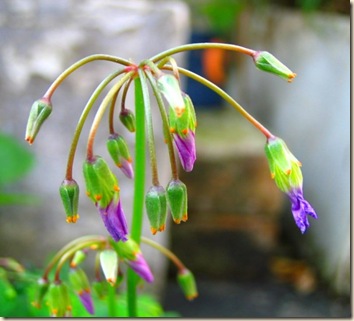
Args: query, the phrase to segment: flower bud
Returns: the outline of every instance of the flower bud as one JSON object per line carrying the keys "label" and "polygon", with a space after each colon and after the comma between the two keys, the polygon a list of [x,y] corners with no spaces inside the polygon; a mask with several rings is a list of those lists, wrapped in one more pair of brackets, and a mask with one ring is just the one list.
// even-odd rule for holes
{"label": "flower bud", "polygon": [[71,305],[67,286],[63,283],[59,282],[54,283],[50,284],[48,292],[48,304],[50,311],[51,316],[56,317],[63,317],[68,315],[68,314],[72,309]]}
{"label": "flower bud", "polygon": [[1,289],[4,297],[8,299],[14,299],[17,295],[17,293],[14,287],[10,282],[8,278],[8,274],[6,270],[4,268],[0,267],[0,279],[2,288]]}
{"label": "flower bud", "polygon": [[78,211],[79,191],[79,187],[76,181],[72,179],[69,180],[65,179],[62,183],[59,189],[60,194],[62,202],[63,203],[66,214],[66,222],[71,223],[76,223],[77,219],[79,218]]}
{"label": "flower bud", "polygon": [[185,107],[180,88],[178,81],[175,76],[174,76],[170,74],[162,74],[157,80],[157,86],[158,88],[164,96],[171,108],[173,108],[179,118],[184,112],[185,110]]}
{"label": "flower bud", "polygon": [[74,256],[71,261],[70,263],[70,267],[73,268],[74,268],[81,264],[86,258],[86,254],[83,250],[79,250],[75,252]]}
{"label": "flower bud", "polygon": [[37,283],[35,299],[32,303],[33,306],[37,308],[40,308],[44,297],[47,292],[49,287],[49,283],[47,279],[41,278],[37,280]]}
{"label": "flower bud", "polygon": [[88,279],[85,272],[80,268],[71,268],[69,274],[69,280],[72,286],[74,291],[76,292],[79,297],[80,300],[87,311],[88,313],[93,314],[94,314],[94,310],[93,303],[91,295],[91,291]]}
{"label": "flower bud", "polygon": [[187,209],[187,189],[185,184],[178,179],[170,181],[167,187],[167,198],[169,205],[172,217],[175,223],[179,224],[182,221],[186,222],[188,218]]}
{"label": "flower bud", "polygon": [[253,59],[257,68],[263,71],[269,72],[279,76],[284,79],[290,82],[296,77],[296,74],[294,73],[270,53],[266,51],[256,51],[254,55],[253,54]]}
{"label": "flower bud", "polygon": [[185,296],[188,300],[192,300],[196,298],[198,295],[198,293],[194,276],[191,271],[187,269],[183,269],[183,270],[178,272],[177,279],[178,282]]}
{"label": "flower bud", "polygon": [[106,144],[110,155],[115,163],[122,171],[128,178],[133,178],[133,174],[132,159],[129,151],[128,146],[124,137],[118,134],[112,134],[108,139]]}
{"label": "flower bud", "polygon": [[[107,249],[100,252],[100,264],[106,279],[112,286],[115,285],[117,279],[118,267],[118,256],[116,252],[111,249]],[[119,245],[121,243],[124,244],[123,242],[118,242]]]}
{"label": "flower bud", "polygon": [[155,235],[159,231],[164,231],[166,222],[167,214],[167,205],[166,192],[162,186],[152,186],[147,193],[145,199],[145,203],[148,219],[149,219],[151,232]]}
{"label": "flower bud", "polygon": [[135,118],[134,114],[131,110],[124,108],[120,113],[119,118],[123,125],[131,132],[135,132],[136,128],[135,122]]}
{"label": "flower bud", "polygon": [[107,287],[108,283],[104,280],[105,281],[101,281],[95,280],[97,281],[93,281],[91,285],[92,285],[93,290],[99,299],[101,299],[105,298],[108,292],[108,288]]}
{"label": "flower bud", "polygon": [[47,98],[41,98],[33,103],[30,112],[27,124],[25,139],[29,144],[32,144],[35,138],[38,133],[40,128],[44,122],[52,112],[52,106],[51,101]]}

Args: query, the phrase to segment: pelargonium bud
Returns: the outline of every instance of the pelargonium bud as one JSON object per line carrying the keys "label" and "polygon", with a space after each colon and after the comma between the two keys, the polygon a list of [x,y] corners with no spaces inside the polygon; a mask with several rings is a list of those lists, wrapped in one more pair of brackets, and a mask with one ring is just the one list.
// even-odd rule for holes
{"label": "pelargonium bud", "polygon": [[60,282],[56,282],[51,284],[50,284],[48,292],[48,304],[50,311],[51,316],[56,317],[64,317],[71,313],[72,308],[71,305],[67,285],[66,287],[65,283]]}
{"label": "pelargonium bud", "polygon": [[[115,285],[117,279],[118,267],[118,257],[117,252],[111,249],[106,249],[100,252],[100,262],[103,273],[106,279],[112,286]],[[122,243],[123,242],[118,242],[118,244],[123,243],[121,244],[125,244],[127,242]]]}
{"label": "pelargonium bud", "polygon": [[80,300],[83,305],[89,314],[94,314],[94,308],[92,299],[91,295],[91,291],[88,279],[85,272],[80,268],[71,268],[69,272],[69,280],[73,288],[73,289],[79,297]]}
{"label": "pelargonium bud", "polygon": [[187,204],[188,200],[187,193],[187,188],[185,184],[178,179],[174,179],[169,182],[166,190],[167,192],[167,198],[171,213],[174,222],[178,224],[182,221],[186,222],[188,218],[187,209]]}
{"label": "pelargonium bud", "polygon": [[197,288],[194,276],[191,271],[187,269],[182,269],[184,270],[179,271],[177,275],[177,280],[185,296],[188,300],[192,300],[196,298],[198,294]]}
{"label": "pelargonium bud", "polygon": [[79,187],[76,181],[72,179],[68,180],[69,179],[65,179],[62,183],[59,189],[60,194],[62,202],[63,203],[66,214],[66,222],[71,223],[76,223],[77,219],[79,218],[78,211],[79,191]]}
{"label": "pelargonium bud", "polygon": [[149,219],[151,232],[155,235],[159,231],[164,231],[166,222],[167,214],[167,202],[165,189],[161,186],[151,186],[145,197],[145,203],[148,219]]}
{"label": "pelargonium bud", "polygon": [[49,283],[47,279],[41,278],[37,280],[37,282],[35,298],[33,302],[32,303],[33,306],[37,308],[40,308],[44,297],[46,294],[49,288]]}
{"label": "pelargonium bud", "polygon": [[173,108],[177,115],[177,116],[181,116],[184,112],[185,110],[185,106],[184,101],[182,97],[181,90],[178,81],[174,75],[168,74],[163,74],[157,78],[157,86],[158,88],[164,96],[171,108]]}
{"label": "pelargonium bud", "polygon": [[270,53],[266,51],[256,51],[253,57],[254,62],[257,68],[263,71],[269,72],[279,76],[284,79],[290,82],[296,77],[296,74],[294,73]]}
{"label": "pelargonium bud", "polygon": [[125,127],[131,132],[135,132],[136,128],[135,122],[135,118],[134,113],[130,110],[125,108],[123,109],[122,109],[119,116],[120,120]]}
{"label": "pelargonium bud", "polygon": [[134,174],[132,164],[132,158],[129,151],[128,146],[124,137],[118,134],[113,134],[109,136],[106,144],[110,155],[115,163],[122,171],[128,178],[133,178]]}
{"label": "pelargonium bud", "polygon": [[52,105],[50,99],[44,97],[34,102],[31,108],[28,120],[26,129],[25,140],[30,144],[32,144],[41,127],[44,122],[52,112]]}
{"label": "pelargonium bud", "polygon": [[308,214],[317,220],[317,214],[310,204],[303,198],[303,176],[300,168],[301,164],[289,150],[285,143],[282,139],[273,136],[267,140],[265,147],[265,151],[269,166],[271,175],[279,189],[288,195],[292,204],[292,212],[295,221],[302,234],[303,234],[310,225],[307,217]]}

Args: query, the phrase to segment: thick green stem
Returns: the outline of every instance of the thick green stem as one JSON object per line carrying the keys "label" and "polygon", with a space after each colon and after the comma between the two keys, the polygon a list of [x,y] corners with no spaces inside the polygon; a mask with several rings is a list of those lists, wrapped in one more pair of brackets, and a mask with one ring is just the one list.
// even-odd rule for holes
{"label": "thick green stem", "polygon": [[[131,238],[139,244],[140,242],[143,220],[144,206],[145,174],[145,112],[144,108],[145,104],[145,97],[143,94],[143,89],[141,79],[138,77],[134,79],[135,85],[135,106],[136,124],[135,147],[135,162],[134,190],[133,213],[131,231]],[[138,278],[134,271],[129,267],[127,277],[127,291],[128,313],[130,317],[137,317],[137,297],[136,290]]]}

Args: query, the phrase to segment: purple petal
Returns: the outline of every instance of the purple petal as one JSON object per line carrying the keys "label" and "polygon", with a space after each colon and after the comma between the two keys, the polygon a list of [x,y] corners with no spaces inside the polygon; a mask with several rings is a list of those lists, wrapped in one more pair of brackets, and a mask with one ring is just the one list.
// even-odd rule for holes
{"label": "purple petal", "polygon": [[94,313],[94,308],[92,299],[90,291],[82,291],[79,295],[80,300],[83,305],[89,314],[90,313],[92,316]]}
{"label": "purple petal", "polygon": [[294,219],[302,234],[306,231],[306,230],[310,225],[308,220],[307,215],[309,215],[316,219],[318,218],[316,213],[315,211],[309,203],[303,198],[303,194],[302,189],[296,189],[298,190],[293,190],[288,193],[288,195],[290,198],[292,205],[292,211]]}
{"label": "purple petal", "polygon": [[127,160],[122,158],[121,160],[121,164],[119,166],[120,170],[124,173],[125,176],[131,179],[134,177],[134,172],[133,170],[132,163]]}
{"label": "purple petal", "polygon": [[116,200],[116,196],[106,208],[102,208],[98,207],[102,219],[107,230],[115,241],[121,241],[119,240],[126,241],[127,239],[128,229],[126,220],[125,215],[122,208],[120,200]]}
{"label": "purple petal", "polygon": [[127,264],[142,278],[146,281],[150,283],[153,282],[154,278],[149,267],[142,254],[141,253],[137,253],[136,258],[135,260],[131,260],[127,261]]}
{"label": "purple petal", "polygon": [[174,140],[179,156],[183,169],[188,172],[192,171],[196,157],[195,137],[195,133],[191,130],[190,129],[185,137],[181,137],[180,135],[176,134],[173,135]]}

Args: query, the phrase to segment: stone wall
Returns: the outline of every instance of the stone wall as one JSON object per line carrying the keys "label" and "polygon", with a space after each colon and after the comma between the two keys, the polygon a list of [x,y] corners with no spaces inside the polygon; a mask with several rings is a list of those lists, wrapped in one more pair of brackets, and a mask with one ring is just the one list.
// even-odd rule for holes
{"label": "stone wall", "polygon": [[[99,53],[116,55],[138,62],[161,51],[186,42],[189,34],[189,16],[188,9],[184,4],[177,1],[128,1],[106,0],[102,1],[88,0],[84,1],[66,0],[55,1],[35,0],[16,1],[0,1],[0,97],[0,129],[23,140],[28,114],[33,101],[41,97],[55,78],[68,66],[87,55]],[[80,218],[76,224],[67,224],[59,196],[58,188],[64,177],[67,158],[72,135],[81,112],[91,93],[105,76],[118,68],[111,62],[95,62],[81,68],[69,77],[53,96],[53,114],[43,127],[31,149],[35,154],[37,161],[35,169],[26,179],[23,184],[10,187],[18,192],[33,194],[40,201],[35,206],[10,206],[0,209],[0,256],[12,256],[24,264],[31,263],[40,266],[53,251],[57,251],[70,240],[85,234],[107,234],[95,208],[84,194],[84,186],[81,171],[85,153],[86,139],[90,125],[85,126],[79,143],[74,170],[74,177],[81,185],[81,195],[79,212]],[[162,131],[156,128],[161,184],[166,184],[170,176],[167,152],[162,139]],[[131,212],[132,184],[117,170],[121,188],[122,202],[129,221]],[[165,261],[160,255],[154,255],[150,261],[154,274],[163,276]],[[107,156],[105,149],[105,141],[109,132],[99,129],[95,152]],[[159,243],[168,244],[167,233],[159,233],[155,238]],[[135,136],[122,129],[122,133],[131,144]],[[129,95],[126,107],[133,109],[133,95]],[[156,250],[144,248],[145,255],[156,254]],[[151,235],[147,223],[143,235]],[[177,55],[177,61],[183,64],[183,55]],[[147,186],[152,181],[148,177]]]}

